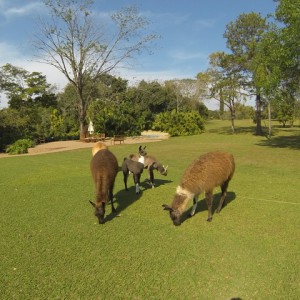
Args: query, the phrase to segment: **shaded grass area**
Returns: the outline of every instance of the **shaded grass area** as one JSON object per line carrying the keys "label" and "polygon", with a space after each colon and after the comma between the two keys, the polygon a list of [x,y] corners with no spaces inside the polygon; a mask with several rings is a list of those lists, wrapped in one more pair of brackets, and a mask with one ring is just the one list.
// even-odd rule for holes
{"label": "shaded grass area", "polygon": [[300,133],[294,133],[294,131],[292,132],[295,134],[288,136],[277,136],[273,137],[269,140],[264,140],[259,142],[259,145],[264,146],[272,147],[277,148],[287,148],[300,150]]}
{"label": "shaded grass area", "polygon": [[[263,126],[263,131],[265,135],[265,138],[260,138],[257,145],[277,148],[281,148],[300,149],[300,126],[296,125],[292,127],[288,126],[284,128],[276,121],[272,121],[272,136],[269,140],[267,137],[268,133],[267,125]],[[232,135],[231,127],[229,127],[226,121],[215,120],[210,122],[212,126],[208,126],[207,132],[222,135]],[[235,129],[236,135],[253,135],[255,132],[255,124],[250,120],[238,120]]]}
{"label": "shaded grass area", "polygon": [[[118,173],[114,192],[117,212],[112,214],[108,205],[105,225],[99,225],[88,200],[94,200],[94,189],[89,170],[90,149],[55,153],[45,155],[4,158],[0,160],[1,228],[0,251],[0,291],[2,299],[233,299],[297,299],[300,293],[298,261],[300,257],[299,234],[300,189],[300,156],[297,140],[292,148],[265,144],[265,138],[253,136],[252,132],[241,129],[237,135],[222,134],[227,127],[230,131],[229,122],[209,122],[206,133],[198,136],[172,138],[163,142],[147,144],[147,150],[159,158],[162,163],[170,165],[168,177],[161,177],[156,173],[156,188],[152,190],[145,180],[148,173],[142,175],[141,195],[135,196],[132,177],[129,181],[129,192],[124,191],[122,173]],[[211,150],[224,150],[232,152],[236,158],[237,169],[229,188],[227,203],[219,215],[215,214],[212,223],[206,222],[207,209],[202,195],[194,218],[187,218],[188,208],[181,226],[175,227],[160,205],[170,203],[183,171],[191,161],[199,155]],[[118,145],[110,148],[117,157],[120,165],[124,156],[137,152],[138,145]],[[273,139],[297,135],[297,127],[292,133],[279,129]],[[221,191],[215,190],[214,211],[217,206]],[[246,121],[236,125],[242,128],[247,127]]]}

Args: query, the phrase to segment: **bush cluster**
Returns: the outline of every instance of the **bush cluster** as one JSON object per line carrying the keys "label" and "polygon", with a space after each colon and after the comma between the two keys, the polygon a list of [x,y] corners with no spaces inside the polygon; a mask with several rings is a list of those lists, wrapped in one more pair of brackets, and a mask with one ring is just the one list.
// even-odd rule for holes
{"label": "bush cluster", "polygon": [[12,155],[28,153],[28,148],[34,147],[35,145],[35,144],[32,140],[28,139],[20,139],[11,145],[7,147],[6,152]]}
{"label": "bush cluster", "polygon": [[154,130],[160,130],[158,131],[168,132],[172,136],[183,136],[200,134],[204,129],[204,119],[200,115],[200,114],[194,111],[190,112],[181,112],[177,113],[173,111],[174,112],[166,112],[158,114],[155,118],[155,120],[152,126]]}

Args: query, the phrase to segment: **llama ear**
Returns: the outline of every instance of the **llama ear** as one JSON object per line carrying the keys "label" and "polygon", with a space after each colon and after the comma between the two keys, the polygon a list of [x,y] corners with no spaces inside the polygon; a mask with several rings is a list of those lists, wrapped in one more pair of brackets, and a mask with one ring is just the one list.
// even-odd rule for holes
{"label": "llama ear", "polygon": [[143,150],[144,149],[145,150],[147,146],[144,146]]}
{"label": "llama ear", "polygon": [[89,201],[92,206],[95,207],[96,207],[95,203],[94,203],[91,201]]}
{"label": "llama ear", "polygon": [[174,210],[170,207],[168,206],[170,205],[164,204],[163,205],[162,204],[163,210],[172,211]]}

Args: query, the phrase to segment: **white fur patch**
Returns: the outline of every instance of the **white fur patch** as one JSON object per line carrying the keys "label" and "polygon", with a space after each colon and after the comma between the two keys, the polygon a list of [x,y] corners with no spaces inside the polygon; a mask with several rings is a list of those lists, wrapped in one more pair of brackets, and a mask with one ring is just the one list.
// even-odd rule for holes
{"label": "white fur patch", "polygon": [[139,162],[143,164],[144,164],[145,161],[145,157],[143,156],[139,156],[138,162]]}
{"label": "white fur patch", "polygon": [[198,201],[197,200],[199,199],[196,199],[196,203],[193,205],[192,210],[190,214],[192,217],[194,215],[197,207]]}
{"label": "white fur patch", "polygon": [[188,197],[188,199],[192,199],[194,198],[195,194],[191,192],[186,189],[182,188],[181,186],[177,186],[176,191],[177,194],[180,195],[184,195]]}
{"label": "white fur patch", "polygon": [[139,184],[137,182],[136,187],[136,193],[137,195],[140,191]]}

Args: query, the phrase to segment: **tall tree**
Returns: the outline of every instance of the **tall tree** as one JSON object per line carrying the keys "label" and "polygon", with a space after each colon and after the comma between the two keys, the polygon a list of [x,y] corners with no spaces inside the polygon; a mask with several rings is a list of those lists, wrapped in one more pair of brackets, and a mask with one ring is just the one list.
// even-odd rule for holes
{"label": "tall tree", "polygon": [[0,86],[2,91],[7,95],[9,102],[9,106],[12,108],[19,109],[24,106],[28,107],[37,106],[43,107],[56,106],[56,97],[54,93],[54,89],[51,85],[47,83],[46,77],[39,72],[29,72],[25,69],[14,66],[10,64],[5,64],[0,69],[0,75],[1,79]]}
{"label": "tall tree", "polygon": [[300,79],[300,51],[299,53],[300,45],[300,4],[299,0],[276,0],[278,3],[275,14],[276,19],[284,25],[280,27],[279,36],[280,41],[277,45],[277,53],[281,53],[281,74],[283,75],[286,87],[292,94],[299,93]]}
{"label": "tall tree", "polygon": [[267,23],[266,18],[264,18],[259,14],[253,12],[248,14],[241,14],[234,22],[230,22],[226,27],[224,37],[227,38],[227,46],[232,52],[235,57],[239,71],[245,77],[244,83],[245,83],[244,87],[248,86],[249,90],[255,94],[256,98],[256,135],[263,135],[261,121],[262,99],[260,90],[253,80],[256,70],[252,68],[252,64],[251,63],[257,52],[257,47],[262,38],[263,34],[268,30],[269,26]]}
{"label": "tall tree", "polygon": [[[269,125],[269,137],[271,137],[271,112],[274,111],[275,115],[280,121],[284,122],[288,120],[292,122],[296,103],[296,98],[299,93],[300,71],[300,54],[299,56],[300,38],[299,28],[300,24],[300,2],[292,0],[279,0],[275,15],[277,21],[282,22],[281,26],[277,26],[274,22],[267,32],[262,35],[263,39],[259,42],[255,56],[251,63],[253,70],[256,70],[253,79],[265,100],[268,105]],[[271,111],[271,105],[273,108]]]}
{"label": "tall tree", "polygon": [[53,66],[61,72],[75,88],[81,134],[85,134],[86,130],[86,115],[91,99],[88,87],[89,83],[102,74],[110,72],[122,63],[126,62],[140,52],[147,49],[150,43],[158,37],[154,34],[147,34],[148,20],[139,15],[136,7],[127,7],[113,14],[108,28],[98,25],[93,17],[92,6],[94,1],[90,0],[44,0],[45,5],[48,7],[51,17],[51,23],[41,20],[39,26],[41,31],[36,36],[36,41],[35,45],[39,52],[39,61]]}
{"label": "tall tree", "polygon": [[191,102],[188,104],[195,104],[200,101],[200,96],[199,85],[196,79],[176,79],[174,80],[167,81],[166,80],[165,85],[170,87],[174,90],[176,97],[176,112],[183,111],[186,106],[188,106],[187,102]]}
{"label": "tall tree", "polygon": [[236,132],[234,124],[235,118],[236,105],[240,103],[243,98],[244,100],[245,92],[243,89],[242,79],[239,71],[239,67],[234,56],[235,55],[226,54],[223,52],[215,52],[210,57],[210,67],[206,72],[209,77],[210,92],[210,96],[220,102],[220,108],[225,106],[229,109],[231,118],[231,123],[232,133]]}

